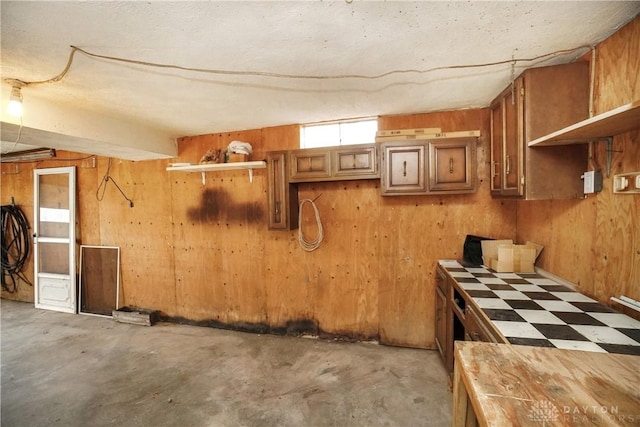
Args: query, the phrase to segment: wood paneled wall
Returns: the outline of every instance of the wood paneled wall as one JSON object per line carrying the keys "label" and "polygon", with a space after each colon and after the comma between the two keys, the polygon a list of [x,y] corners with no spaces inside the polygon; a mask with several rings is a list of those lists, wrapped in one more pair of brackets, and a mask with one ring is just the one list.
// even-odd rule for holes
{"label": "wood paneled wall", "polygon": [[[18,173],[13,165],[3,165],[2,204],[13,195],[31,219],[33,214],[32,169],[73,164],[78,166],[79,231],[81,244],[121,246],[121,304],[161,310],[166,317],[205,324],[259,331],[293,332],[304,331],[361,339],[379,339],[384,343],[429,348],[434,346],[434,266],[439,258],[460,258],[466,233],[508,238],[515,236],[515,202],[490,199],[488,185],[487,111],[479,109],[380,118],[380,129],[439,126],[445,131],[481,129],[483,135],[478,148],[480,190],[473,195],[394,197],[380,197],[379,180],[304,184],[298,185],[300,198],[316,199],[325,231],[324,243],[311,254],[299,248],[297,231],[268,231],[267,226],[267,186],[265,170],[254,170],[254,182],[250,184],[246,171],[209,172],[204,186],[198,173],[166,172],[167,161],[134,162],[97,158],[94,168],[90,160],[65,161],[60,159],[18,165]],[[233,140],[249,141],[254,147],[253,159],[264,159],[266,151],[298,148],[298,125],[272,128],[183,138],[179,140],[180,157],[174,161],[197,162],[208,148],[224,148]],[[131,207],[109,180],[100,201],[95,197],[106,174],[116,182],[135,205]],[[310,210],[303,214],[303,229],[314,233],[315,220]],[[19,294],[2,296],[33,301],[33,290],[22,285]],[[61,153],[63,159],[80,155]],[[31,265],[27,274],[32,277]]]}
{"label": "wood paneled wall", "polygon": [[[569,201],[519,201],[517,209],[517,237],[519,241],[532,240],[545,246],[538,263],[541,267],[577,284],[582,292],[606,303],[611,296],[625,295],[640,301],[640,195],[614,195],[612,191],[613,174],[640,171],[640,131],[633,131],[614,137],[611,176],[607,177],[605,172],[606,158],[605,145],[602,141],[595,145],[595,161],[604,170],[603,191],[583,200]],[[596,47],[594,65],[594,113],[599,114],[640,98],[640,16]],[[584,58],[591,59],[591,53]]]}
{"label": "wood paneled wall", "polygon": [[[161,310],[166,317],[203,324],[259,331],[288,332],[310,331],[355,338],[379,338],[382,343],[425,348],[434,348],[434,269],[438,258],[460,259],[466,234],[534,241],[546,245],[540,260],[541,267],[579,284],[584,292],[604,301],[611,295],[626,294],[639,300],[640,266],[639,196],[612,196],[610,177],[604,180],[605,191],[586,200],[527,202],[491,199],[489,191],[488,111],[483,108],[448,112],[380,117],[380,129],[441,127],[444,132],[481,129],[478,147],[478,193],[467,195],[382,197],[377,180],[304,184],[298,185],[300,198],[316,199],[325,230],[325,239],[319,250],[309,253],[298,248],[297,231],[267,231],[267,186],[265,170],[256,170],[251,184],[245,171],[208,172],[204,186],[198,173],[166,172],[169,161],[132,162],[99,158],[72,161],[81,155],[61,152],[57,159],[17,165],[2,164],[2,204],[10,203],[11,195],[33,221],[33,167],[78,166],[78,226],[80,243],[122,247],[122,304]],[[638,79],[639,19],[597,47],[595,104],[598,113],[640,97]],[[248,141],[254,146],[253,160],[264,158],[266,151],[298,148],[298,125],[181,138],[178,162],[197,162],[208,148],[224,148],[232,140]],[[615,138],[613,173],[640,170],[640,142],[636,131]],[[135,203],[131,208],[110,181],[100,202],[95,194],[107,173]],[[18,294],[1,293],[3,297],[33,302],[33,289],[21,283]],[[315,224],[310,211],[303,215],[303,229],[311,231]],[[605,158],[602,145],[597,147],[597,160],[602,166]],[[33,280],[32,263],[25,274]]]}

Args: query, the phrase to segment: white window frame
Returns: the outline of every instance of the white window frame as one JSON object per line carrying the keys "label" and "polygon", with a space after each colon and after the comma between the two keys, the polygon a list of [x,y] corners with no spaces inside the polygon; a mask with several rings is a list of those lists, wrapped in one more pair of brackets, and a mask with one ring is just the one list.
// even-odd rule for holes
{"label": "white window frame", "polygon": [[[300,148],[315,148],[330,147],[374,143],[376,135],[378,117],[367,117],[354,119],[330,121],[314,123],[300,124]],[[363,122],[371,122],[375,123],[375,129],[370,136],[370,138],[365,137],[351,140],[342,137],[349,125]],[[306,134],[308,129],[325,127],[327,128],[337,126],[338,126],[338,134],[327,137],[326,142],[322,141],[322,143],[314,142],[309,142]]]}

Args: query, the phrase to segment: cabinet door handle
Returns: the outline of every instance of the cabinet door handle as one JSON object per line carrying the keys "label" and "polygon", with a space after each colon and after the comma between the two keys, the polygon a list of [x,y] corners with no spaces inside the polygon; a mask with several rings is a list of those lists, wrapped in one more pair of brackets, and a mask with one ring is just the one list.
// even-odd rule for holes
{"label": "cabinet door handle", "polygon": [[499,164],[496,162],[492,162],[491,167],[491,173],[492,177],[496,177],[497,175],[496,170],[496,166]]}
{"label": "cabinet door handle", "polygon": [[279,215],[280,211],[280,202],[278,201],[276,201],[275,206],[275,215]]}
{"label": "cabinet door handle", "polygon": [[353,154],[353,169],[356,169],[356,156],[357,155]]}
{"label": "cabinet door handle", "polygon": [[450,158],[449,161],[449,170],[450,174],[453,174],[453,166],[454,162],[453,158]]}
{"label": "cabinet door handle", "polygon": [[407,163],[405,160],[403,163],[404,173],[403,171],[403,176],[407,177]]}
{"label": "cabinet door handle", "polygon": [[507,175],[511,173],[511,164],[510,157],[508,154],[506,157],[506,173]]}
{"label": "cabinet door handle", "polygon": [[310,157],[308,157],[309,169],[311,171],[313,171],[312,160],[312,158]]}

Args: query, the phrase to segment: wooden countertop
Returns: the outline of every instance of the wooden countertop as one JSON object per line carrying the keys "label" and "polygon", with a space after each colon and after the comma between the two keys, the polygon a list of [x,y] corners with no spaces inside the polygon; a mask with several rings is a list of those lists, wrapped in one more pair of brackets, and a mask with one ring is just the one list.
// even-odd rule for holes
{"label": "wooden countertop", "polygon": [[[600,353],[552,348],[473,342],[455,342],[456,383],[459,390],[454,390],[454,400],[460,399],[459,392],[463,384],[480,426],[640,426],[640,356]],[[463,400],[465,405],[468,399],[463,396]]]}

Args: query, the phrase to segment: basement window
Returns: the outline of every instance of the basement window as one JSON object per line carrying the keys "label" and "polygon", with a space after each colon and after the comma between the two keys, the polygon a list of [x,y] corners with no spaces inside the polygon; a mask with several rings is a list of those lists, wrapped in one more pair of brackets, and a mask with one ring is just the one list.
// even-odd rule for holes
{"label": "basement window", "polygon": [[377,130],[377,118],[368,118],[364,119],[360,119],[326,122],[302,125],[300,127],[300,148],[312,148],[336,146],[374,143]]}

